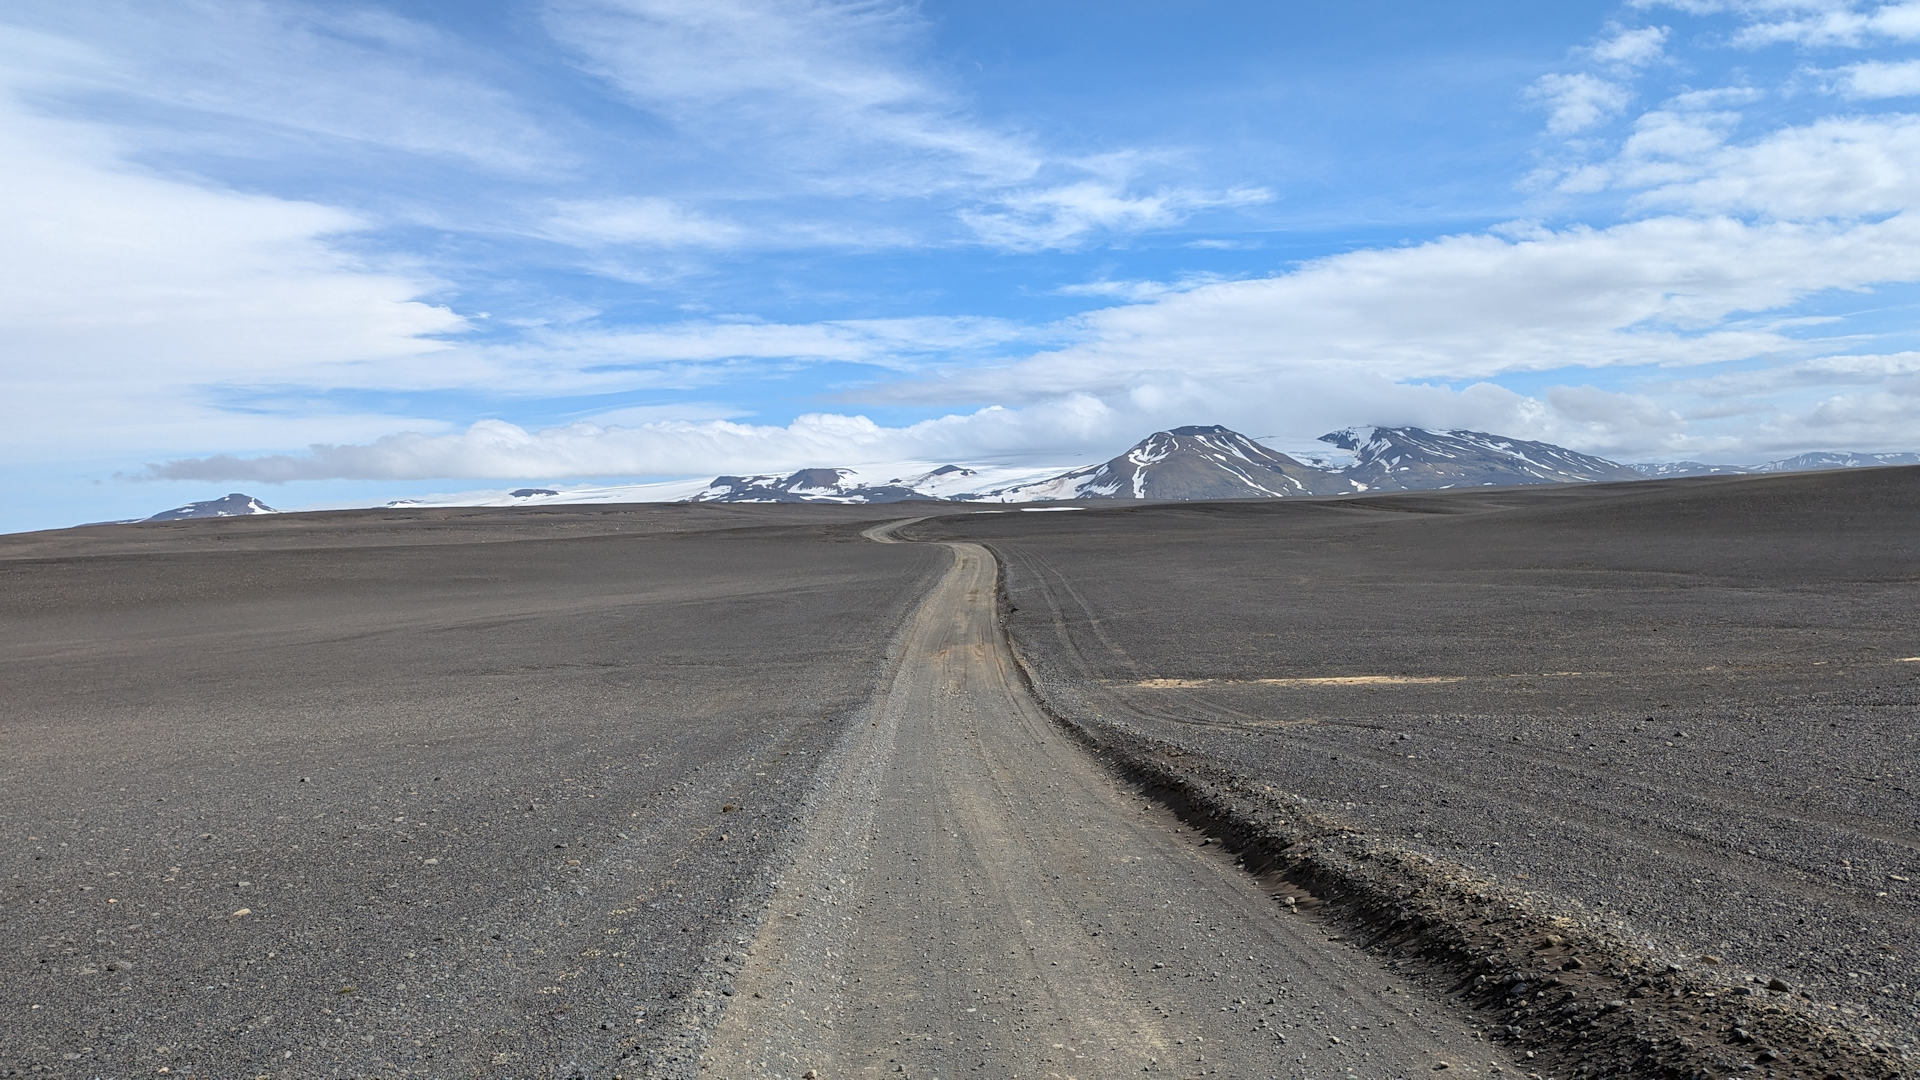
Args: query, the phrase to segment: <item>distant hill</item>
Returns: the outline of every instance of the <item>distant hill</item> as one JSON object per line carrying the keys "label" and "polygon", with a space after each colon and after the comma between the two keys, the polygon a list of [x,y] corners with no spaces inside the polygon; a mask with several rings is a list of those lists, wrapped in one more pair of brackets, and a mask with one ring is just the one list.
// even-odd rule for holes
{"label": "distant hill", "polygon": [[1321,436],[1321,440],[1355,453],[1355,461],[1339,471],[1364,489],[1378,491],[1419,490],[1452,487],[1607,481],[1640,479],[1642,475],[1626,465],[1541,442],[1522,440],[1469,430],[1431,431],[1414,427],[1355,427]]}
{"label": "distant hill", "polygon": [[1813,452],[1755,465],[1708,464],[1695,461],[1633,464],[1631,468],[1647,477],[1667,477],[1820,471],[1844,469],[1920,465],[1920,453]]}
{"label": "distant hill", "polygon": [[1154,433],[1114,459],[1048,479],[972,496],[983,501],[1014,502],[1103,499],[1207,500],[1281,497],[1355,490],[1336,474],[1308,465],[1218,425],[1181,427]]}
{"label": "distant hill", "polygon": [[1754,467],[1750,471],[1759,473],[1792,472],[1911,465],[1920,464],[1920,454],[1905,453],[1816,452],[1804,454]]}
{"label": "distant hill", "polygon": [[[1590,482],[1920,465],[1920,453],[1817,452],[1755,465],[1713,464],[1696,461],[1624,464],[1548,443],[1461,429],[1437,431],[1415,427],[1350,427],[1322,435],[1309,447],[1289,445],[1290,454],[1220,425],[1195,425],[1154,432],[1111,460],[1061,471],[1027,466],[916,463],[858,469],[845,467],[809,468],[783,474],[724,475],[703,484],[697,479],[580,488],[534,487],[393,500],[387,507],[495,506],[676,501],[726,503],[1078,502],[1132,500],[1174,501],[1273,498],[1468,487]],[[144,520],[165,521],[277,513],[248,494],[232,493],[223,498],[187,504]]]}
{"label": "distant hill", "polygon": [[1318,448],[1288,454],[1221,425],[1179,427],[1155,432],[1112,459],[1051,475],[1031,476],[992,487],[977,470],[952,464],[877,481],[849,468],[804,469],[788,475],[719,476],[690,501],[879,503],[938,500],[999,503],[1133,500],[1190,501],[1426,490],[1466,487],[1623,481],[1660,477],[1733,474],[1920,463],[1920,454],[1810,454],[1754,467],[1687,462],[1628,465],[1552,444],[1463,429],[1436,431],[1415,427],[1353,427],[1320,435]]}
{"label": "distant hill", "polygon": [[1648,478],[1666,478],[1711,475],[1738,475],[1753,471],[1746,467],[1730,465],[1713,465],[1695,461],[1682,461],[1667,463],[1635,463],[1628,467]]}
{"label": "distant hill", "polygon": [[876,485],[863,483],[855,470],[839,468],[808,468],[786,475],[719,476],[705,489],[689,498],[690,502],[751,503],[884,503],[935,499],[898,480]]}
{"label": "distant hill", "polygon": [[231,493],[221,498],[191,503],[150,516],[143,520],[155,522],[207,518],[218,518],[278,513],[278,511],[257,499],[242,493]]}

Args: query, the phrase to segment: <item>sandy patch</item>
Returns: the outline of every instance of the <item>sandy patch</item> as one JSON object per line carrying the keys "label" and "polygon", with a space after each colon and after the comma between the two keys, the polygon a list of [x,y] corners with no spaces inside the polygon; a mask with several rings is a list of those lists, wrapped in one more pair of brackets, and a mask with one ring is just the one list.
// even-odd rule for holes
{"label": "sandy patch", "polygon": [[1355,675],[1350,676],[1241,679],[1197,679],[1161,678],[1142,680],[1134,685],[1144,688],[1196,688],[1225,685],[1324,686],[1422,684],[1440,684],[1464,681],[1466,676],[1423,676]]}

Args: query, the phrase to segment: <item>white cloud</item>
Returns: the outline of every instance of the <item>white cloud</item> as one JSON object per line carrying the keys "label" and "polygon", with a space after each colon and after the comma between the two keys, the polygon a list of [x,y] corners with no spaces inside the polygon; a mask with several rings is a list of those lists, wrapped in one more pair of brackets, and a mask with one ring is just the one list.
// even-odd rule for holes
{"label": "white cloud", "polygon": [[198,424],[196,442],[214,437],[222,424],[259,431],[246,416],[226,416],[209,405],[202,388],[217,384],[254,384],[295,370],[324,385],[348,385],[323,374],[349,364],[408,369],[435,365],[447,346],[439,337],[466,329],[463,318],[423,299],[438,287],[430,278],[385,270],[344,252],[334,241],[367,225],[356,215],[314,203],[247,195],[151,174],[126,164],[121,148],[88,127],[31,115],[0,85],[0,235],[0,374],[9,388],[4,440],[8,447],[92,451]]}
{"label": "white cloud", "polygon": [[[0,12],[0,23],[14,27],[0,37],[0,61],[11,83],[67,95],[111,95],[169,112],[177,123],[143,148],[168,153],[182,140],[201,140],[225,155],[285,154],[287,146],[262,137],[326,140],[333,153],[346,144],[448,158],[505,172],[539,172],[571,163],[564,148],[506,92],[465,72],[482,67],[464,45],[424,24],[372,9],[287,2],[184,0],[160,4],[105,0],[83,4],[20,0]],[[245,138],[229,136],[235,125],[247,130]]]}
{"label": "white cloud", "polygon": [[1863,8],[1850,3],[1824,5],[1801,17],[1766,21],[1765,15],[1741,29],[1734,37],[1736,44],[1752,47],[1785,43],[1811,47],[1859,47],[1875,40],[1920,41],[1920,2],[1904,2],[1873,5]]}
{"label": "white cloud", "polygon": [[829,187],[900,194],[981,183],[1020,183],[1037,174],[1042,158],[1023,137],[991,128],[971,118],[958,97],[900,61],[916,47],[923,29],[914,9],[900,3],[817,0],[778,4],[752,0],[552,0],[545,21],[553,34],[588,70],[614,84],[638,105],[665,118],[697,140],[747,149],[750,157],[788,175],[799,173]]}
{"label": "white cloud", "polygon": [[1011,192],[999,198],[993,209],[964,211],[961,217],[986,244],[1022,251],[1075,248],[1101,235],[1144,231],[1174,225],[1200,210],[1257,205],[1272,200],[1272,193],[1260,188],[1240,188],[1218,193],[1176,188],[1130,196],[1120,185],[1102,180],[1087,180],[1055,187]]}
{"label": "white cloud", "polygon": [[1829,90],[1850,100],[1867,100],[1920,96],[1920,60],[1901,61],[1871,61],[1858,63],[1819,73],[1826,77]]}
{"label": "white cloud", "polygon": [[1771,365],[1759,369],[1717,374],[1673,383],[1673,390],[1705,398],[1751,399],[1784,391],[1818,388],[1901,385],[1912,395],[1920,395],[1920,351],[1885,354],[1849,354],[1825,356]]}
{"label": "white cloud", "polygon": [[1061,286],[1053,291],[1055,295],[1111,299],[1133,302],[1153,300],[1209,283],[1226,280],[1224,276],[1215,274],[1190,274],[1173,281],[1104,279]]}
{"label": "white cloud", "polygon": [[1620,114],[1631,100],[1630,91],[1623,85],[1589,73],[1554,73],[1543,76],[1534,83],[1529,93],[1533,99],[1545,105],[1549,112],[1548,131],[1560,135],[1573,134],[1593,127]]}
{"label": "white cloud", "polygon": [[1687,421],[1670,407],[1645,394],[1623,393],[1584,385],[1549,387],[1545,395],[1552,413],[1549,421],[1558,440],[1576,445],[1589,452],[1637,459],[1686,435]]}
{"label": "white cloud", "polygon": [[595,475],[685,475],[961,457],[978,460],[1011,447],[1024,450],[1038,443],[1105,431],[1108,408],[1089,398],[1068,398],[1038,410],[1020,411],[994,408],[897,427],[885,427],[863,416],[809,414],[784,425],[753,425],[724,420],[647,422],[625,427],[582,422],[532,432],[502,421],[481,421],[462,432],[444,435],[402,433],[361,445],[319,445],[304,454],[243,458],[220,456],[160,463],[151,469],[154,479],[254,480],[276,482],[335,477],[403,479],[557,477]]}
{"label": "white cloud", "polygon": [[[1670,403],[1575,385],[1532,399],[1483,384],[1460,393],[1410,382],[1419,379],[1473,380],[1515,372],[1623,365],[1700,366],[1771,356],[1788,360],[1817,346],[1749,315],[1785,309],[1815,293],[1920,278],[1920,224],[1897,217],[1851,223],[1655,218],[1603,229],[1515,227],[1502,236],[1457,236],[1409,248],[1363,251],[1316,260],[1280,277],[1199,285],[1171,292],[1108,282],[1096,290],[1150,299],[1079,316],[1052,331],[1075,340],[1008,365],[905,366],[910,379],[863,395],[893,401],[997,400],[1026,406],[890,429],[855,417],[814,417],[795,425],[642,426],[632,432],[581,428],[517,434],[493,427],[457,436],[406,436],[368,446],[325,449],[253,465],[230,461],[186,468],[226,476],[541,476],[695,472],[905,459],[1058,450],[1063,438],[1123,444],[1156,425],[1215,419],[1263,432],[1365,421],[1474,426],[1626,455],[1697,451],[1717,445],[1685,432]],[[612,355],[722,358],[752,353],[869,359],[900,354],[940,336],[997,350],[1018,343],[1013,326],[691,325],[668,335],[622,335],[591,346]]]}
{"label": "white cloud", "polygon": [[[672,123],[692,144],[714,150],[727,164],[727,188],[736,196],[783,198],[800,192],[833,198],[938,201],[975,240],[1014,251],[1075,248],[1107,236],[1175,226],[1200,210],[1252,206],[1272,196],[1250,186],[1218,190],[1177,183],[1139,183],[1143,165],[1179,156],[1131,149],[1091,155],[1061,152],[1012,127],[982,120],[965,98],[915,62],[924,51],[928,28],[916,5],[887,0],[550,0],[545,22],[585,69],[617,87],[633,104]],[[774,228],[757,233],[756,240],[808,239],[807,229]]]}
{"label": "white cloud", "polygon": [[1663,58],[1665,45],[1670,33],[1670,28],[1649,26],[1622,30],[1581,51],[1584,55],[1598,63],[1630,70],[1645,67]]}
{"label": "white cloud", "polygon": [[607,244],[665,247],[729,248],[749,238],[746,230],[736,223],[711,216],[662,197],[627,197],[558,202],[539,229],[544,235],[570,243],[591,246]]}
{"label": "white cloud", "polygon": [[1809,219],[1895,213],[1920,206],[1920,115],[1826,118],[1810,124],[1777,130],[1745,144],[1712,148],[1703,141],[1685,157],[1667,158],[1665,172],[1648,168],[1630,180],[1648,188],[1639,198],[1641,205],[1685,208],[1700,213],[1757,213],[1780,218]]}
{"label": "white cloud", "polygon": [[1282,443],[1305,445],[1326,430],[1358,422],[1470,427],[1570,442],[1598,428],[1592,396],[1574,395],[1576,417],[1565,414],[1555,405],[1482,382],[1461,389],[1395,384],[1377,377],[1321,370],[1304,374],[1285,385],[1259,382],[1224,385],[1177,379],[1143,382],[1115,394],[1068,393],[1017,408],[993,407],[892,427],[859,415],[810,414],[786,424],[749,424],[722,420],[645,422],[622,427],[580,422],[533,431],[498,421],[483,421],[460,433],[403,433],[356,445],[317,445],[303,453],[247,458],[224,455],[159,463],[151,467],[152,479],[281,482],[321,479],[547,478],[608,475],[691,476],[904,462],[1079,464],[1112,456],[1152,430],[1186,423],[1219,422],[1259,435],[1280,435]]}
{"label": "white cloud", "polygon": [[1463,234],[1408,248],[1363,251],[1315,260],[1284,276],[1206,285],[1143,303],[1105,309],[1075,319],[1082,340],[1009,366],[949,372],[936,384],[896,388],[896,395],[933,397],[960,389],[980,399],[1012,401],[1071,391],[1116,392],[1143,380],[1171,377],[1289,381],[1304,371],[1368,372],[1388,378],[1482,378],[1522,371],[1652,364],[1688,365],[1802,352],[1809,346],[1772,328],[1743,324],[1742,314],[1777,310],[1825,290],[1858,288],[1920,276],[1920,223],[1904,216],[1862,223],[1748,223],[1727,219],[1654,218],[1601,229],[1536,230],[1511,237]]}

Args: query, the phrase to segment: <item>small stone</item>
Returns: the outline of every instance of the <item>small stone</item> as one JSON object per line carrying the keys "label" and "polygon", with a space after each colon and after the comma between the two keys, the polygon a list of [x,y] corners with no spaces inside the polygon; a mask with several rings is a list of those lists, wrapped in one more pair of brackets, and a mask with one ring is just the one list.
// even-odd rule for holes
{"label": "small stone", "polygon": [[251,912],[250,909],[243,907],[232,912],[230,917],[238,918],[250,916]]}
{"label": "small stone", "polygon": [[1786,981],[1778,977],[1773,977],[1768,980],[1767,987],[1770,991],[1779,992],[1789,992],[1792,988]]}
{"label": "small stone", "polygon": [[1734,1027],[1730,1034],[1732,1041],[1741,1044],[1751,1044],[1754,1040],[1752,1034],[1742,1027]]}

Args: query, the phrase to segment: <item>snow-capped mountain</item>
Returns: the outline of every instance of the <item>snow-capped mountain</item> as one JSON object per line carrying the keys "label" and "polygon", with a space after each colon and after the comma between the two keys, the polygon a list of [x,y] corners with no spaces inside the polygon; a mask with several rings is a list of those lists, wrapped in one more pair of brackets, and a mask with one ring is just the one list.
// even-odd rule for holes
{"label": "snow-capped mountain", "polygon": [[1643,476],[1664,478],[1690,476],[1817,471],[1844,469],[1920,465],[1920,453],[1813,452],[1750,466],[1702,463],[1695,461],[1664,463],[1640,463],[1629,466]]}
{"label": "snow-capped mountain", "polygon": [[753,503],[885,503],[933,499],[901,481],[873,484],[864,483],[856,470],[841,468],[808,468],[786,475],[720,476],[704,489],[687,500],[692,502]]}
{"label": "snow-capped mountain", "polygon": [[1716,465],[1693,461],[1659,463],[1633,463],[1629,467],[1646,478],[1669,478],[1714,475],[1739,475],[1754,471],[1746,467],[1729,465]]}
{"label": "snow-capped mountain", "polygon": [[1354,453],[1355,461],[1338,472],[1365,491],[1416,490],[1474,486],[1633,480],[1643,476],[1628,466],[1547,443],[1516,439],[1468,430],[1433,431],[1412,427],[1383,428],[1357,427],[1322,435],[1320,440]]}
{"label": "snow-capped mountain", "polygon": [[427,495],[391,500],[382,505],[387,508],[430,508],[651,503],[685,501],[709,485],[699,478],[672,481],[575,487],[559,486],[525,487],[504,491],[498,489]]}
{"label": "snow-capped mountain", "polygon": [[1912,465],[1920,464],[1920,454],[1903,453],[1813,452],[1760,465],[1747,471],[1762,473],[1808,471]]}
{"label": "snow-capped mountain", "polygon": [[1058,469],[1002,466],[965,467],[949,464],[936,467],[916,463],[859,469],[845,468],[812,468],[785,475],[720,476],[684,501],[698,502],[754,503],[828,502],[833,503],[883,503],[917,501],[969,501],[979,499],[981,489],[1016,485],[1052,476]]}
{"label": "snow-capped mountain", "polygon": [[[1920,465],[1920,453],[1808,453],[1756,466],[1719,465],[1690,461],[1625,465],[1550,444],[1464,430],[1434,431],[1412,427],[1357,427],[1329,433],[1309,444],[1281,442],[1279,448],[1219,426],[1190,426],[1156,432],[1112,460],[1077,468],[909,463],[849,468],[810,468],[791,473],[676,480],[583,487],[528,487],[424,496],[387,502],[386,507],[485,507],[676,502],[767,503],[1020,502],[1277,498],[1481,486],[1605,481],[1911,465]],[[155,514],[150,522],[279,512],[251,496],[236,493]]]}
{"label": "snow-capped mountain", "polygon": [[1185,500],[1271,498],[1358,490],[1334,472],[1315,468],[1219,425],[1182,427],[1154,433],[1124,453],[1104,463],[1081,468],[1045,480],[964,496],[968,501],[1025,502],[1056,500],[1125,499]]}
{"label": "snow-capped mountain", "polygon": [[217,518],[279,513],[275,509],[252,497],[242,493],[231,493],[221,498],[191,503],[150,516],[143,520],[155,522],[205,518]]}

